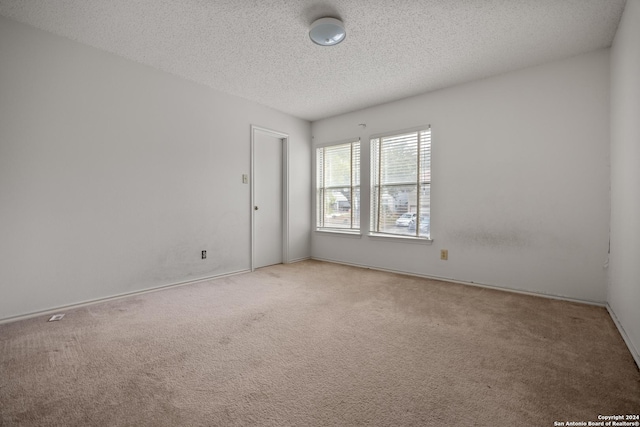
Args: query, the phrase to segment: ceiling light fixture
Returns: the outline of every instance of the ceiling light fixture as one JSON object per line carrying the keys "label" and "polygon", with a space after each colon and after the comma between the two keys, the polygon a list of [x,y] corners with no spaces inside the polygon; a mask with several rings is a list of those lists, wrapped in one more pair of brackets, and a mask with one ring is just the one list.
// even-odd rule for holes
{"label": "ceiling light fixture", "polygon": [[336,45],[343,41],[346,37],[346,31],[342,22],[336,18],[325,17],[317,20],[312,23],[310,28],[309,35],[312,41],[316,44],[323,46],[331,46]]}

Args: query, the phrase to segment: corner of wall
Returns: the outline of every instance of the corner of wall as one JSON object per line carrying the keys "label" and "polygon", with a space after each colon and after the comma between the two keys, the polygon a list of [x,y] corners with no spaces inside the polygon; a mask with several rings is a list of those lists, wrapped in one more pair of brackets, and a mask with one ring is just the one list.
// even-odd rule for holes
{"label": "corner of wall", "polygon": [[640,366],[640,312],[637,307],[640,300],[640,266],[637,261],[640,257],[640,224],[637,219],[640,215],[640,170],[637,166],[637,160],[640,156],[640,124],[637,119],[640,114],[640,52],[637,48],[637,42],[640,38],[640,0],[629,0],[626,4],[611,50],[610,61],[611,96],[610,101],[610,183],[611,211],[610,234],[610,265],[608,273],[607,303],[609,312],[639,366]]}

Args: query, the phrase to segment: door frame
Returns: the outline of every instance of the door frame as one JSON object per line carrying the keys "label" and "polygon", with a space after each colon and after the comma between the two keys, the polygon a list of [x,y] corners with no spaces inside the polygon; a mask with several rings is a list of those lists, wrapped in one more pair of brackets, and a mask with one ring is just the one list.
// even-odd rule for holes
{"label": "door frame", "polygon": [[251,170],[250,199],[251,223],[250,262],[251,271],[255,271],[255,234],[256,230],[255,225],[255,195],[254,191],[255,187],[255,144],[256,134],[259,133],[278,138],[282,141],[282,145],[281,149],[282,153],[282,217],[282,262],[286,265],[289,261],[289,200],[289,135],[285,133],[254,125],[251,125],[251,153],[250,166]]}

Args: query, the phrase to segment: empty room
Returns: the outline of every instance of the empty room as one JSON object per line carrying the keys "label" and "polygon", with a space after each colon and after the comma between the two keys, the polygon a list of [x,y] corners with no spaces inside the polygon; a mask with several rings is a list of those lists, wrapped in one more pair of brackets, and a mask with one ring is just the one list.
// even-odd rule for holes
{"label": "empty room", "polygon": [[0,426],[452,426],[640,426],[640,0],[327,0],[166,0],[0,0]]}

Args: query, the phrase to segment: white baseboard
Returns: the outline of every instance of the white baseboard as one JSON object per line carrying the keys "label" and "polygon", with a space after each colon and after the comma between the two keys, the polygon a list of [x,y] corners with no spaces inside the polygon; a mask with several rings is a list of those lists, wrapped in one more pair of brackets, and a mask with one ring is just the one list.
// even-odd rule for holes
{"label": "white baseboard", "polygon": [[613,321],[622,337],[638,367],[640,370],[640,352],[635,347],[629,338],[627,334],[619,320],[617,316],[608,303],[606,307]]}
{"label": "white baseboard", "polygon": [[0,324],[9,323],[30,318],[58,313],[62,311],[69,310],[100,303],[148,293],[167,289],[171,288],[184,286],[210,280],[233,276],[249,272],[249,270],[240,270],[234,272],[211,276],[199,278],[187,281],[177,282],[159,286],[131,292],[119,294],[107,297],[84,301],[67,305],[55,307],[48,309],[9,317],[0,319]]}
{"label": "white baseboard", "polygon": [[328,262],[381,271],[417,277],[467,285],[526,295],[566,301],[602,307],[606,306],[605,302],[594,301],[574,298],[558,295],[516,289],[481,283],[463,281],[450,278],[396,270],[361,264],[351,263],[325,258],[313,257],[310,259]]}
{"label": "white baseboard", "polygon": [[[461,284],[498,290],[502,291],[580,303],[605,307],[622,337],[639,369],[640,369],[640,352],[634,346],[610,305],[588,300],[583,300],[554,295],[520,290],[472,282],[467,282],[443,277],[433,276],[383,268],[361,264],[349,263],[337,260],[315,257],[304,257],[297,259],[289,260],[288,263],[300,262],[311,259],[321,261],[400,274]],[[0,324],[13,322],[30,318],[58,313],[63,311],[100,303],[172,288],[184,286],[209,280],[222,278],[250,272],[250,270],[241,270],[234,272],[200,278],[187,281],[173,283],[143,290],[120,294],[108,297],[85,301],[35,312],[0,319]]]}
{"label": "white baseboard", "polygon": [[312,258],[307,256],[308,257],[303,257],[289,260],[288,262],[287,260],[287,264],[299,262],[307,260],[309,260]]}
{"label": "white baseboard", "polygon": [[[58,312],[82,307],[99,303],[162,290],[170,288],[183,286],[209,280],[223,278],[249,272],[251,270],[239,270],[234,272],[199,278],[187,281],[178,282],[126,293],[118,294],[112,296],[84,301],[62,306],[58,306],[51,308],[27,313],[0,319],[0,324],[13,322],[30,318],[58,313]],[[303,257],[290,260],[286,263],[292,263],[299,262],[311,259],[310,257]]]}
{"label": "white baseboard", "polygon": [[472,282],[468,282],[441,277],[418,274],[388,269],[381,268],[373,266],[350,263],[330,259],[315,257],[311,258],[315,260],[329,262],[351,266],[412,276],[438,280],[455,283],[474,286],[521,294],[541,297],[578,303],[605,307],[620,333],[632,356],[639,369],[640,369],[640,352],[633,345],[614,312],[608,303],[603,303],[594,301],[577,299],[554,295],[514,289]]}

